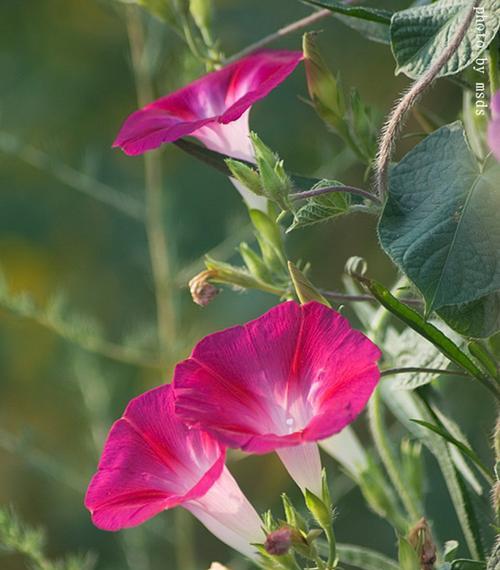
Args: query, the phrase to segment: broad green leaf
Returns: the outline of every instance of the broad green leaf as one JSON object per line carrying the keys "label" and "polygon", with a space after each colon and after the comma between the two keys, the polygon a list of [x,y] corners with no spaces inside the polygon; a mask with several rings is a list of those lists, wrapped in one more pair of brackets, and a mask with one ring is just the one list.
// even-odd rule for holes
{"label": "broad green leaf", "polygon": [[364,570],[400,570],[397,562],[377,552],[370,549],[355,545],[345,544],[338,544],[337,549],[341,562]]}
{"label": "broad green leaf", "polygon": [[389,25],[391,21],[391,17],[392,13],[386,10],[382,9],[360,6],[350,6],[338,0],[303,0],[305,3],[328,9],[335,13],[342,14],[350,17]]}
{"label": "broad green leaf", "polygon": [[355,276],[375,297],[386,309],[414,330],[420,335],[436,346],[447,358],[484,383],[485,379],[483,374],[466,353],[465,353],[449,338],[440,330],[432,324],[428,322],[418,313],[406,305],[402,303],[387,290],[384,286],[377,282],[360,276]]}
{"label": "broad green leaf", "polygon": [[403,537],[399,537],[399,542],[398,555],[400,570],[420,570],[421,566],[419,558],[416,552],[409,542]]}
{"label": "broad green leaf", "polygon": [[339,14],[335,14],[335,17],[343,23],[363,36],[368,39],[375,42],[387,45],[390,44],[390,27],[385,23],[370,21]]}
{"label": "broad green leaf", "polygon": [[314,286],[309,280],[290,260],[288,263],[288,267],[291,278],[298,297],[301,303],[306,303],[312,301],[316,301],[330,307],[329,303]]}
{"label": "broad green leaf", "polygon": [[[313,198],[309,198],[304,205],[299,208],[294,214],[294,218],[293,222],[287,230],[287,233],[297,229],[300,229],[318,223],[332,220],[337,217],[348,213],[351,203],[351,194],[340,192],[328,193]],[[340,182],[328,180],[324,180],[313,186],[313,189],[330,186],[343,186]]]}
{"label": "broad green leaf", "polygon": [[[470,0],[443,0],[431,4],[399,11],[393,14],[390,29],[392,50],[397,63],[396,73],[403,73],[409,77],[416,78],[425,73],[437,59],[448,44],[464,20],[471,5]],[[482,12],[478,10],[460,46],[441,70],[438,76],[446,76],[456,74],[474,62],[488,46],[495,36],[500,26],[500,12],[498,0],[486,0],[481,3]]]}
{"label": "broad green leaf", "polygon": [[475,338],[487,338],[494,334],[500,330],[500,292],[496,292],[469,303],[457,306],[443,307],[437,311],[438,315],[452,328],[456,331],[465,336]]}
{"label": "broad green leaf", "polygon": [[500,209],[500,195],[498,184],[500,177],[500,163],[490,156],[484,165],[478,164],[467,143],[461,123],[455,122],[437,130],[412,149],[391,172],[388,199],[379,223],[379,235],[383,248],[422,293],[427,303],[427,311],[471,302],[500,290],[500,225],[497,220]]}

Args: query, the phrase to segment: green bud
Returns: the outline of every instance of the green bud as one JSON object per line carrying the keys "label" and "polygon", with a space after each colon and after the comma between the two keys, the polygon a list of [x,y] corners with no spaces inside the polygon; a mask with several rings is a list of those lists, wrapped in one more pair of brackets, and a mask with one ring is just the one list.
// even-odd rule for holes
{"label": "green bud", "polygon": [[332,73],[325,63],[315,42],[316,33],[310,32],[303,35],[303,48],[308,90],[315,109],[319,116],[331,127],[340,134],[348,134],[348,124],[345,119],[346,113],[346,109],[344,97],[339,82]]}
{"label": "green bud", "polygon": [[300,514],[295,508],[286,494],[282,494],[282,501],[285,514],[286,522],[291,526],[303,532],[307,532],[307,525],[304,519]]}
{"label": "green bud", "polygon": [[422,445],[419,441],[411,442],[408,438],[403,438],[401,442],[401,464],[404,476],[404,480],[407,481],[411,488],[410,490],[419,501],[421,501],[423,496],[424,469],[424,464],[421,457]]}
{"label": "green bud", "polygon": [[254,169],[242,162],[232,159],[226,159],[225,162],[231,172],[232,176],[252,192],[258,195],[263,195],[259,173]]}
{"label": "green bud", "polygon": [[189,0],[189,8],[191,15],[197,26],[201,29],[209,29],[211,24],[213,15],[213,11],[212,0]]}
{"label": "green bud", "polygon": [[258,210],[250,210],[249,215],[256,231],[256,235],[262,254],[266,266],[274,273],[283,273],[286,269],[286,260],[281,229],[278,224],[262,211]]}
{"label": "green bud", "polygon": [[331,307],[329,303],[314,286],[309,280],[293,263],[289,261],[288,266],[289,272],[297,295],[301,303],[306,303],[310,301],[317,301],[329,307]]}
{"label": "green bud", "polygon": [[330,529],[332,524],[333,515],[330,506],[325,504],[323,500],[307,489],[305,491],[305,498],[306,506],[322,529]]}
{"label": "green bud", "polygon": [[263,281],[269,282],[273,281],[269,271],[261,257],[252,249],[248,245],[248,244],[244,242],[240,244],[239,249],[241,256],[250,273],[254,276]]}
{"label": "green bud", "polygon": [[288,197],[292,189],[292,183],[285,171],[283,163],[276,154],[272,152],[270,148],[265,145],[255,133],[251,133],[250,135],[259,171],[261,185],[266,196],[277,203],[283,210],[291,210],[291,205],[289,202]]}

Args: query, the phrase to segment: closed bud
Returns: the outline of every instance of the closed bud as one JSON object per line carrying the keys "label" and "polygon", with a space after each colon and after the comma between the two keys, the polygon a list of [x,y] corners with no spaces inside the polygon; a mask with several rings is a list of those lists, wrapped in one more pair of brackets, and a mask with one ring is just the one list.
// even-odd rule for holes
{"label": "closed bud", "polygon": [[207,29],[210,27],[213,13],[212,0],[189,0],[189,8],[191,15],[197,26],[201,29]]}
{"label": "closed bud", "polygon": [[227,567],[217,562],[213,562],[209,569],[210,570],[229,570]]}
{"label": "closed bud", "polygon": [[283,163],[275,153],[268,147],[263,142],[254,132],[250,135],[260,176],[260,182],[266,196],[277,203],[283,210],[290,210],[291,206],[289,202],[288,197],[292,189],[292,183],[285,171]]}
{"label": "closed bud", "polygon": [[232,176],[242,184],[249,190],[258,195],[262,196],[263,194],[259,173],[255,169],[240,161],[232,159],[226,159],[226,164],[231,172]]}
{"label": "closed bud", "polygon": [[268,534],[264,546],[267,553],[276,556],[281,556],[288,553],[292,545],[292,540],[293,530],[289,527],[283,527]]}
{"label": "closed bud", "polygon": [[331,127],[340,134],[348,134],[348,125],[345,120],[346,112],[346,108],[343,94],[338,81],[334,76],[324,61],[316,44],[315,37],[316,33],[306,33],[303,37],[303,48],[308,90],[316,111],[321,118]]}
{"label": "closed bud", "polygon": [[423,518],[408,532],[408,541],[417,553],[420,561],[422,570],[432,570],[435,568],[436,556],[436,547],[433,540],[430,528],[425,518]]}
{"label": "closed bud", "polygon": [[203,307],[207,306],[219,293],[221,291],[208,280],[216,275],[215,271],[206,270],[197,275],[189,281],[189,286],[192,298],[195,303]]}

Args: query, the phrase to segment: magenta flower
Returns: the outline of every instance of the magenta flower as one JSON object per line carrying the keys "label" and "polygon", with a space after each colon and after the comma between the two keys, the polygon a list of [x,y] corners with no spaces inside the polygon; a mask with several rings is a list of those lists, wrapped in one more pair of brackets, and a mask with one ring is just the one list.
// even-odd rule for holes
{"label": "magenta flower", "polygon": [[498,90],[492,98],[490,103],[491,115],[492,117],[488,127],[488,144],[495,157],[500,161],[500,90]]}
{"label": "magenta flower", "polygon": [[147,392],[131,401],[122,417],[113,426],[107,439],[97,472],[90,483],[84,503],[91,513],[94,524],[101,529],[113,531],[138,525],[166,509],[181,505],[190,511],[217,537],[245,555],[254,557],[255,551],[251,544],[265,541],[261,520],[225,466],[225,448],[204,431],[190,430],[175,416],[173,390],[169,384]]}
{"label": "magenta flower", "polygon": [[[181,89],[151,103],[129,116],[122,127],[113,146],[122,148],[127,155],[137,155],[189,135],[198,139],[210,149],[238,159],[254,161],[253,151],[249,138],[249,112],[252,105],[264,97],[288,77],[303,58],[302,51],[264,51],[251,55],[214,72],[202,77]],[[249,205],[261,208],[266,201],[238,185],[238,189]]]}
{"label": "magenta flower", "polygon": [[321,466],[316,442],[339,432],[356,418],[366,404],[380,377],[376,361],[381,357],[380,350],[360,332],[352,329],[346,319],[333,310],[313,301],[303,306],[291,301],[276,306],[257,320],[210,335],[202,340],[194,349],[191,357],[177,366],[174,377],[175,412],[191,426],[204,430],[218,438],[223,444],[259,454],[276,450],[292,476],[303,489],[307,488],[317,494],[321,494]]}

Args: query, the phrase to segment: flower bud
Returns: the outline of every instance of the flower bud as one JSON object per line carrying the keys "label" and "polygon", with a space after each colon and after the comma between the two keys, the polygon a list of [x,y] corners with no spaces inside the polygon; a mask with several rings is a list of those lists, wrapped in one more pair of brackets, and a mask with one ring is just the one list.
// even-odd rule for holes
{"label": "flower bud", "polygon": [[209,570],[229,570],[227,567],[217,562],[213,562]]}
{"label": "flower bud", "polygon": [[436,547],[433,540],[430,528],[425,518],[423,518],[408,532],[408,541],[415,550],[420,560],[422,570],[434,570],[436,559]]}
{"label": "flower bud", "polygon": [[265,551],[272,555],[281,556],[287,554],[292,545],[293,530],[289,527],[282,527],[268,534],[264,545]]}
{"label": "flower bud", "polygon": [[209,270],[205,270],[197,275],[189,281],[189,286],[192,298],[195,303],[203,307],[207,306],[219,293],[221,289],[219,289],[209,282],[210,277],[213,277],[215,272]]}

